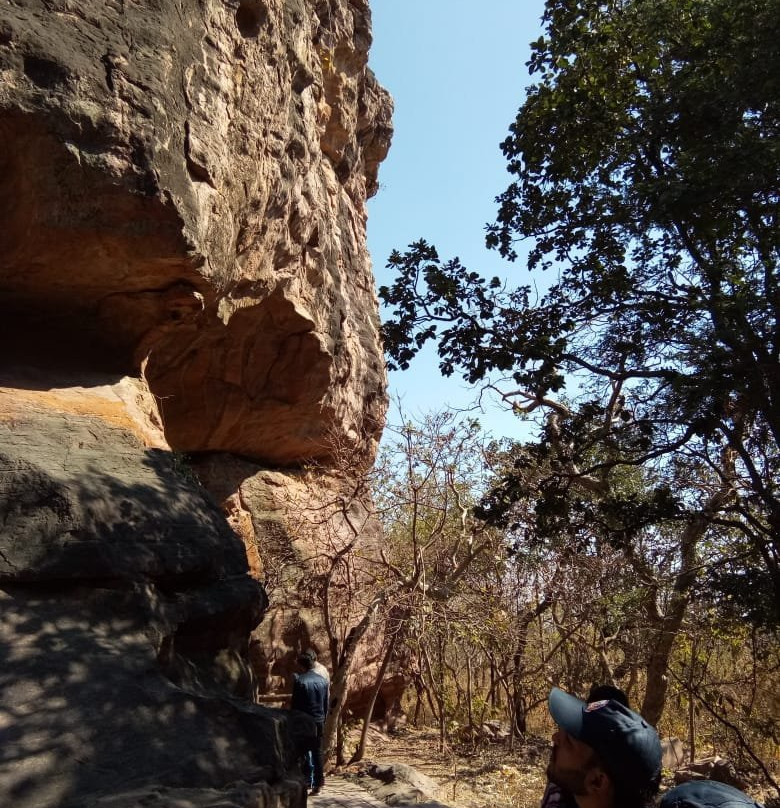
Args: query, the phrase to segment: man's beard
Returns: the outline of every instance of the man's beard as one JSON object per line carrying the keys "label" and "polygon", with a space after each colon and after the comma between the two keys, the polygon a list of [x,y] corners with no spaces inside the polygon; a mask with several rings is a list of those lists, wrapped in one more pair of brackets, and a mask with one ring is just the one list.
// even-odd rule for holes
{"label": "man's beard", "polygon": [[587,769],[575,769],[560,767],[556,766],[552,756],[546,771],[549,781],[575,796],[582,796],[586,794],[585,783]]}

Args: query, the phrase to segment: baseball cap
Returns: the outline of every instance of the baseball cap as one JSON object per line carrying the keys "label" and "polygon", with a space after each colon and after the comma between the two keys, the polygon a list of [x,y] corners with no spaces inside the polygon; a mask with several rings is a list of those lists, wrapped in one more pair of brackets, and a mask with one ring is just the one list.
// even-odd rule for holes
{"label": "baseball cap", "polygon": [[660,801],[660,808],[761,808],[761,804],[756,802],[742,791],[720,782],[706,780],[704,781],[692,781],[684,783],[668,791]]}
{"label": "baseball cap", "polygon": [[634,790],[644,790],[655,785],[661,769],[662,755],[660,741],[656,731],[641,716],[616,700],[604,700],[587,703],[557,688],[553,688],[549,696],[549,709],[555,723],[576,739],[591,747],[607,767],[611,779]]}

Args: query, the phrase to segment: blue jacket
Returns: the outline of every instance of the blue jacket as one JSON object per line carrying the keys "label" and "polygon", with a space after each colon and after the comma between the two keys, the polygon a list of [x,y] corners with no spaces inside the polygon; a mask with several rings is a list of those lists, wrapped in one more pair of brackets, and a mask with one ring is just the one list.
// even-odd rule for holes
{"label": "blue jacket", "polygon": [[328,711],[329,687],[327,680],[320,675],[311,670],[304,673],[294,675],[292,689],[291,708],[301,711],[310,715],[318,722],[324,722]]}

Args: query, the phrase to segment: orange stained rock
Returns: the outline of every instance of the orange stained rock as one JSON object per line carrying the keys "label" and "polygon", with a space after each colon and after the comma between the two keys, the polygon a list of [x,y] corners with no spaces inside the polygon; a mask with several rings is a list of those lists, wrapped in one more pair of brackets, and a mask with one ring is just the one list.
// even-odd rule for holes
{"label": "orange stained rock", "polygon": [[28,410],[45,411],[53,411],[76,416],[97,418],[131,433],[137,437],[145,447],[156,448],[169,448],[160,433],[155,434],[155,429],[151,426],[143,423],[129,412],[126,402],[116,395],[111,388],[96,388],[100,393],[82,388],[68,388],[44,390],[34,390],[9,387],[0,387],[0,422],[12,423],[24,420],[25,414]]}

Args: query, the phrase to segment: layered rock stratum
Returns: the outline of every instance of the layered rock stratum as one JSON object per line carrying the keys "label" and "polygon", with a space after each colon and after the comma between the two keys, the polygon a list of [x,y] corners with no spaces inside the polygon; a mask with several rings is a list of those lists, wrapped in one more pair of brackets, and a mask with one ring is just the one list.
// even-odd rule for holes
{"label": "layered rock stratum", "polygon": [[[259,687],[250,644],[266,659],[289,656],[317,630],[318,617],[303,618],[304,635],[269,629],[306,600],[269,604],[263,581],[275,572],[267,546],[299,539],[274,515],[300,500],[303,474],[315,505],[344,485],[345,465],[354,476],[371,466],[387,405],[374,284],[365,242],[366,200],[377,188],[377,170],[390,145],[392,103],[367,66],[371,12],[363,0],[5,0],[0,5],[0,347],[0,803],[17,806],[302,804],[306,796],[294,774],[294,738],[310,726],[252,701]],[[322,529],[343,545],[343,522]]]}

